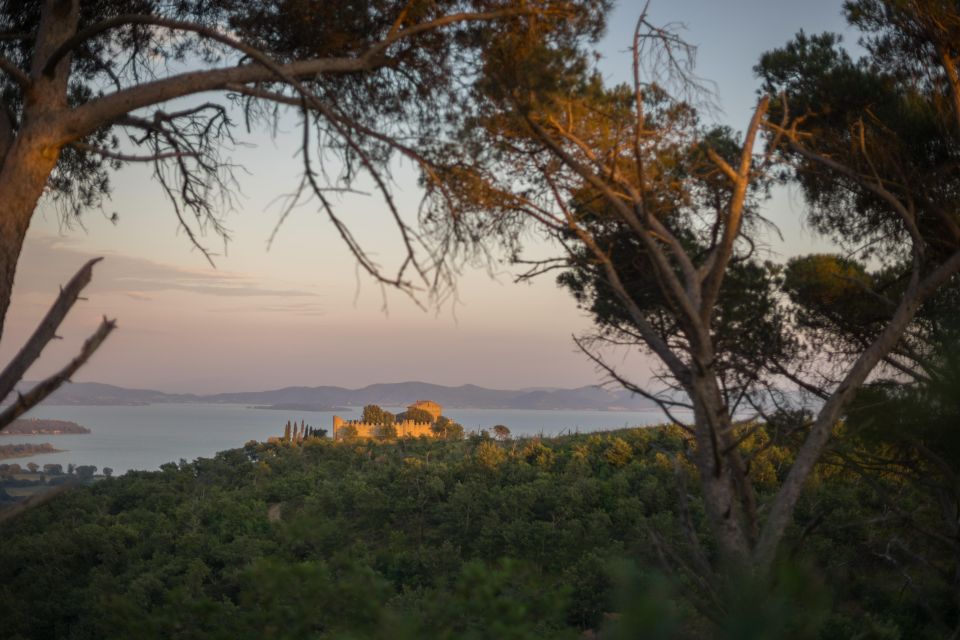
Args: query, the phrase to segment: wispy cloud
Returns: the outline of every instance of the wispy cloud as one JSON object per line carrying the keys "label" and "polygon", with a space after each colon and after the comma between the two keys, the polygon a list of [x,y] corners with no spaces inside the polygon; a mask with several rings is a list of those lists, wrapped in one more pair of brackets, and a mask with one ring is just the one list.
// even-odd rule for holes
{"label": "wispy cloud", "polygon": [[254,306],[232,306],[226,307],[222,306],[209,310],[218,313],[245,313],[253,311],[261,311],[278,313],[289,316],[297,316],[320,317],[327,315],[327,313],[318,303],[311,301],[304,302],[279,302],[259,303]]}
{"label": "wispy cloud", "polygon": [[[89,289],[90,293],[116,293],[136,300],[149,301],[153,292],[180,291],[207,296],[259,298],[320,298],[318,293],[298,288],[288,288],[266,283],[260,278],[245,274],[216,269],[191,269],[157,262],[134,256],[118,253],[104,253],[105,260],[96,269],[94,278]],[[70,277],[83,262],[93,256],[76,248],[69,240],[50,236],[28,238],[18,270],[17,288],[20,293],[49,293]],[[280,310],[276,304],[267,304],[263,308],[273,307]]]}

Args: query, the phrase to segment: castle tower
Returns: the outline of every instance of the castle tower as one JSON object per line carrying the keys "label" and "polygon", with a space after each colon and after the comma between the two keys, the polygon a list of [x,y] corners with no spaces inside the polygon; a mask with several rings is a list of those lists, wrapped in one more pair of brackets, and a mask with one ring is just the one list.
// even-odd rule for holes
{"label": "castle tower", "polygon": [[343,425],[344,421],[341,417],[335,415],[333,416],[332,433],[332,439],[336,440],[339,428]]}
{"label": "castle tower", "polygon": [[442,407],[435,402],[427,400],[419,400],[408,406],[408,410],[417,409],[425,411],[431,415],[434,422],[439,418],[442,413]]}

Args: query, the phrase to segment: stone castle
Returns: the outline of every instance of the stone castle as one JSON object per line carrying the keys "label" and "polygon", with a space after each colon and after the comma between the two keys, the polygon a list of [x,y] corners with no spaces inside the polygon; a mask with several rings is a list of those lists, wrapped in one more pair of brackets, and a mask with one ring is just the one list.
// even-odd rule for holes
{"label": "stone castle", "polygon": [[[437,403],[427,400],[420,400],[407,407],[408,411],[415,409],[425,411],[432,416],[432,422],[417,422],[409,420],[395,422],[392,426],[396,429],[397,437],[418,437],[422,436],[433,437],[437,436],[432,429],[432,425],[440,416],[443,408]],[[363,438],[375,438],[381,425],[352,420],[346,420],[334,414],[332,436],[334,440],[343,439],[342,428],[349,426],[356,430],[356,437]]]}

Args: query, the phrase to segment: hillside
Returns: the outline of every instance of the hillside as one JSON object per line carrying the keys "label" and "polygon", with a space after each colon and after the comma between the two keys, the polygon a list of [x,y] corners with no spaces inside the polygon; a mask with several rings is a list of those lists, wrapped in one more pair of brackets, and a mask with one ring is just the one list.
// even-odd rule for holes
{"label": "hillside", "polygon": [[[924,602],[857,540],[882,537],[892,521],[882,520],[867,488],[835,470],[817,476],[791,542],[796,564],[785,564],[774,584],[734,583],[739,605],[720,613],[703,600],[703,581],[678,567],[695,561],[685,544],[691,526],[708,554],[712,548],[689,464],[677,456],[687,446],[679,429],[652,428],[550,439],[498,442],[480,437],[452,442],[417,440],[388,444],[309,440],[300,447],[255,443],[196,462],[165,465],[160,472],[133,472],[72,491],[3,525],[4,544],[0,546],[0,614],[5,638],[337,638],[430,639],[743,638],[849,638],[868,627],[886,631],[861,637],[933,638]],[[760,496],[769,493],[789,452],[758,439],[753,443]],[[706,613],[717,617],[725,633],[713,634]],[[924,574],[913,573],[914,587],[923,588]]]}

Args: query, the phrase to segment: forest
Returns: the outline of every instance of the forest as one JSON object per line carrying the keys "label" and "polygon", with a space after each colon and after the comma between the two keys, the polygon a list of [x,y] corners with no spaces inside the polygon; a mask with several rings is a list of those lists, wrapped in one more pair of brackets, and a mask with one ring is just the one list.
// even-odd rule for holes
{"label": "forest", "polygon": [[[770,587],[743,575],[731,584],[722,609],[703,597],[698,572],[667,571],[673,563],[695,563],[695,557],[681,555],[675,542],[693,533],[708,548],[714,544],[703,524],[704,504],[693,483],[694,468],[682,457],[690,442],[678,428],[666,426],[550,439],[497,440],[477,435],[463,441],[412,440],[341,443],[313,436],[300,445],[252,443],[209,459],[167,464],[159,472],[132,472],[66,493],[4,525],[5,544],[0,547],[0,611],[4,638],[586,638],[944,638],[956,623],[957,600],[951,577],[958,560],[933,533],[944,530],[940,514],[929,506],[924,488],[891,469],[865,477],[843,463],[843,457],[876,453],[878,445],[863,442],[821,464],[801,502],[789,546]],[[773,492],[791,461],[791,448],[771,444],[766,427],[749,435],[758,493]]]}
{"label": "forest", "polygon": [[[149,168],[187,242],[213,264],[206,238],[230,239],[227,220],[244,172],[228,155],[246,134],[295,130],[298,186],[282,198],[278,225],[308,202],[343,242],[362,277],[429,310],[454,299],[464,269],[510,267],[518,281],[552,277],[593,324],[573,341],[602,381],[655,403],[669,422],[665,427],[549,439],[512,439],[508,427],[465,437],[461,426],[447,419],[429,440],[395,438],[394,417],[368,406],[375,438],[333,442],[299,425],[289,442],[251,443],[218,456],[94,481],[62,490],[0,523],[0,630],[10,638],[191,637],[473,637],[960,638],[960,86],[960,7],[955,0],[849,0],[836,6],[856,40],[799,31],[780,46],[755,53],[756,100],[747,123],[720,123],[694,64],[696,47],[641,5],[623,58],[630,79],[611,84],[596,64],[613,3],[607,0],[108,0],[0,0],[0,333],[4,328],[30,220],[51,209],[66,226],[107,205],[116,173],[135,163]],[[22,384],[92,280],[101,258],[91,258],[70,278],[0,373],[0,431],[76,376],[120,325],[103,315],[70,359],[31,386]],[[768,208],[785,189],[802,200],[802,221],[823,250],[786,253]],[[338,202],[341,194],[362,194],[379,204],[385,224],[359,223]],[[413,167],[421,200],[413,211],[401,211],[400,165]],[[399,256],[395,264],[380,259],[387,228]],[[642,373],[619,364],[631,352],[650,364]]]}

